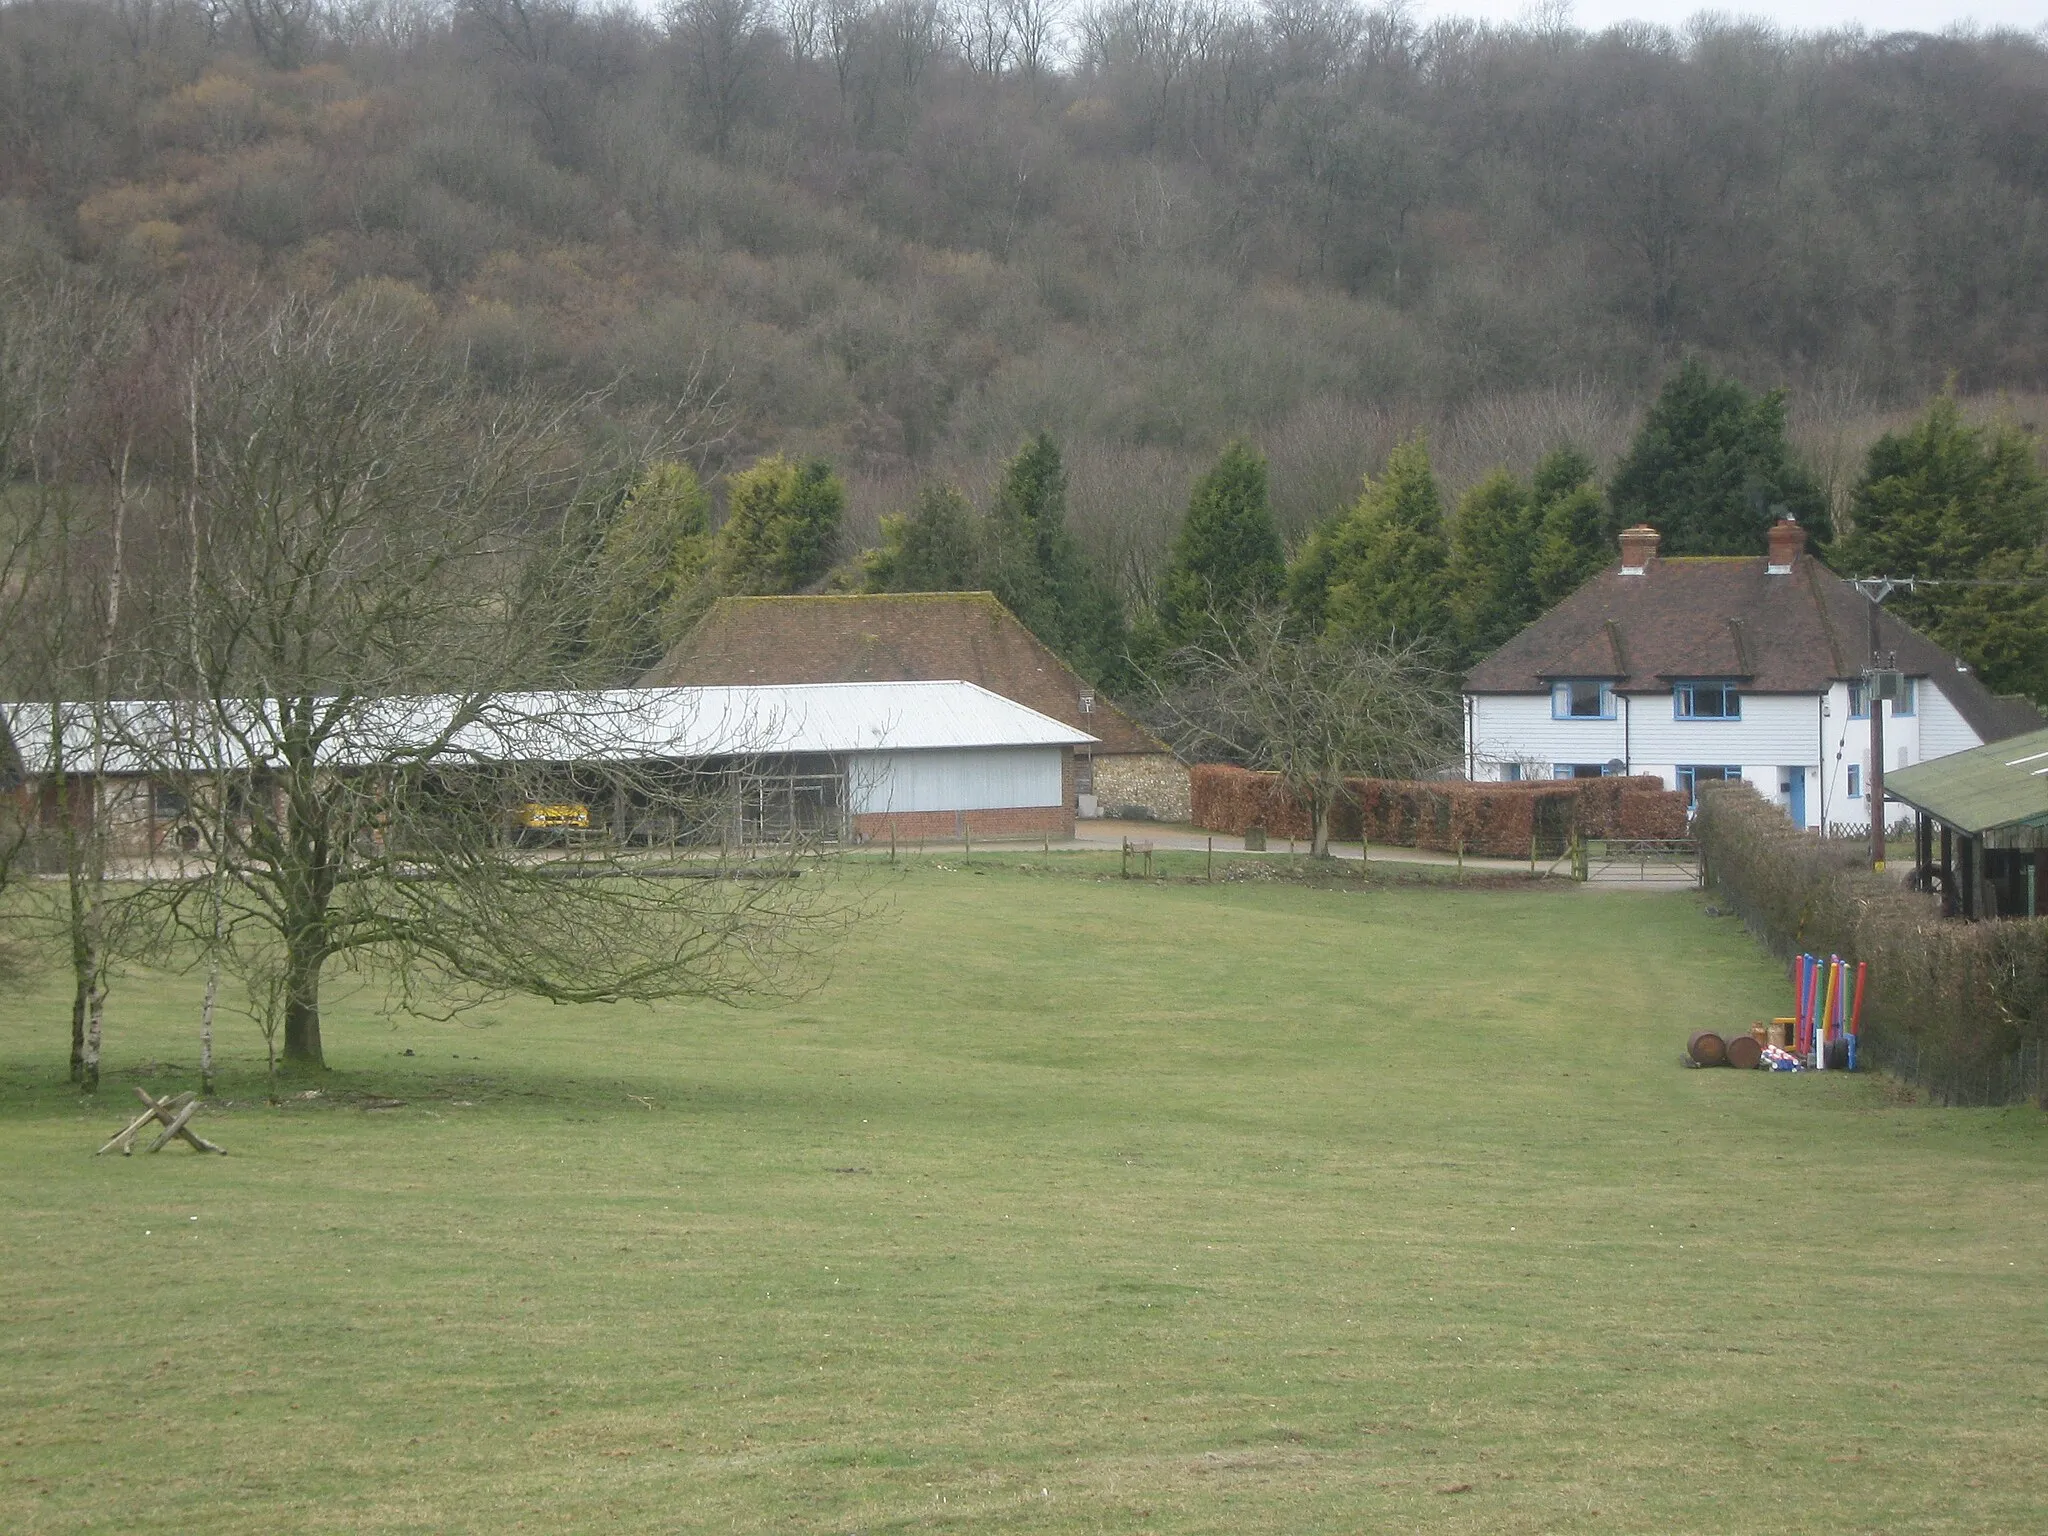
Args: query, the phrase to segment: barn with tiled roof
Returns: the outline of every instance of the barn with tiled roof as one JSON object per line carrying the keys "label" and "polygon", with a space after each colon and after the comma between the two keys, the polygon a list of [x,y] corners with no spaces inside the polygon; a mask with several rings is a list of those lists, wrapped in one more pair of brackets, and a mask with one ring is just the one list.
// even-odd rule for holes
{"label": "barn with tiled roof", "polygon": [[1163,820],[1185,820],[1188,814],[1188,771],[1162,742],[1098,692],[1029,631],[991,592],[724,598],[715,603],[701,622],[639,681],[646,687],[960,680],[971,682],[1096,738],[1075,756],[1075,807],[1080,815],[1142,812]]}

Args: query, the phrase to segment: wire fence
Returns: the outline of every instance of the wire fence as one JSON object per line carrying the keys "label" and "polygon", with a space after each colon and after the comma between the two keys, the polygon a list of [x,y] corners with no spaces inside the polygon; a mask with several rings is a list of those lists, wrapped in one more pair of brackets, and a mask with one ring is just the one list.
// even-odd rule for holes
{"label": "wire fence", "polygon": [[2025,1041],[2011,1055],[1981,1063],[1960,1061],[1945,1053],[1925,1051],[1909,1037],[1892,1038],[1880,1031],[1864,1048],[1874,1065],[1924,1094],[1931,1102],[1954,1107],[1996,1107],[2030,1102],[2048,1109],[2048,1047],[2040,1040]]}

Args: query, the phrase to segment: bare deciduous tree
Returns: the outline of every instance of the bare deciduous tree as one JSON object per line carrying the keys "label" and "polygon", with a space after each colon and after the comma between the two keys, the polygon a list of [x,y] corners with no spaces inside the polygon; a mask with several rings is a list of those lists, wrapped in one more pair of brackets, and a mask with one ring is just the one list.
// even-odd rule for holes
{"label": "bare deciduous tree", "polygon": [[1216,642],[1184,648],[1172,657],[1173,678],[1155,679],[1158,721],[1181,751],[1189,756],[1225,759],[1276,774],[1283,788],[1311,812],[1314,856],[1328,857],[1332,812],[1346,794],[1346,780],[1357,776],[1411,778],[1430,773],[1455,754],[1456,698],[1454,682],[1421,647],[1378,641],[1308,639],[1290,633],[1284,613],[1268,608],[1235,625],[1211,625]]}
{"label": "bare deciduous tree", "polygon": [[[665,818],[668,839],[696,812],[698,784],[604,752],[633,727],[631,706],[553,690],[561,629],[588,601],[573,564],[535,578],[526,551],[585,468],[561,414],[530,400],[483,400],[402,320],[367,302],[315,306],[297,302],[231,323],[199,361],[190,396],[189,558],[155,568],[146,656],[155,704],[108,711],[102,730],[157,781],[176,785],[198,845],[188,866],[151,887],[152,911],[275,998],[286,1062],[322,1064],[321,985],[331,967],[361,961],[397,983],[408,1000],[515,990],[565,1001],[692,996],[732,999],[789,984],[845,915],[817,878],[671,878],[628,850],[635,829]],[[513,807],[575,798],[610,813],[611,834],[566,859],[536,857],[506,835]]]}
{"label": "bare deciduous tree", "polygon": [[1035,96],[1043,87],[1047,77],[1058,64],[1067,8],[1064,0],[1003,0],[1011,41],[1011,54],[1017,73],[1023,77]]}
{"label": "bare deciduous tree", "polygon": [[771,14],[765,0],[681,0],[668,11],[670,33],[680,51],[690,99],[704,123],[707,146],[717,155],[726,153],[748,96],[750,79],[768,59],[772,45]]}

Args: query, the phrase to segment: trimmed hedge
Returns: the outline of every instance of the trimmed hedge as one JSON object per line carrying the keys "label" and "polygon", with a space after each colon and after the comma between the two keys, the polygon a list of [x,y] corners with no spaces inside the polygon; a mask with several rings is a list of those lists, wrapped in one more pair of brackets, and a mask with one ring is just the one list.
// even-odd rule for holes
{"label": "trimmed hedge", "polygon": [[1959,921],[1942,918],[1936,898],[1909,891],[1898,879],[1869,870],[1860,847],[1799,832],[1748,784],[1703,785],[1695,825],[1711,881],[1771,953],[1787,961],[1798,953],[1834,954],[1870,965],[1863,1014],[1864,1045],[1875,1062],[1951,1103],[2007,1103],[2042,1095],[2044,1044],[2048,1044],[2048,920]]}
{"label": "trimmed hedge", "polygon": [[[1589,838],[1674,838],[1686,836],[1686,796],[1669,790],[1654,776],[1512,783],[1418,782],[1358,778],[1347,781],[1348,795],[1332,810],[1333,837],[1431,849],[1500,857],[1526,857],[1534,837],[1553,853],[1575,832]],[[1241,835],[1251,827],[1262,827],[1271,835],[1307,841],[1313,835],[1308,812],[1281,788],[1276,775],[1209,763],[1191,769],[1192,821],[1205,830]]]}

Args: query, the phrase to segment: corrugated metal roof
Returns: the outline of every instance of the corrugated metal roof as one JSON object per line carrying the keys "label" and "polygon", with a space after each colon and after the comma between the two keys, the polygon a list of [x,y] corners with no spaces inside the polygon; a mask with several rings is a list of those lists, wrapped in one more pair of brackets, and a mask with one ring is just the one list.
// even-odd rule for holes
{"label": "corrugated metal roof", "polygon": [[[568,691],[361,701],[328,733],[320,760],[338,767],[411,757],[439,761],[618,761],[1087,744],[1093,737],[969,682],[934,681]],[[277,757],[280,712],[275,704],[245,706],[226,722],[199,722],[186,705],[124,700],[96,713],[83,706],[66,706],[63,754],[71,771],[146,772],[152,763],[236,764]],[[28,774],[48,772],[51,758],[51,712],[47,704],[0,706]]]}
{"label": "corrugated metal roof", "polygon": [[1957,829],[1974,835],[2005,826],[2048,826],[2048,730],[2039,730],[1885,774],[1885,794],[1923,811]]}

